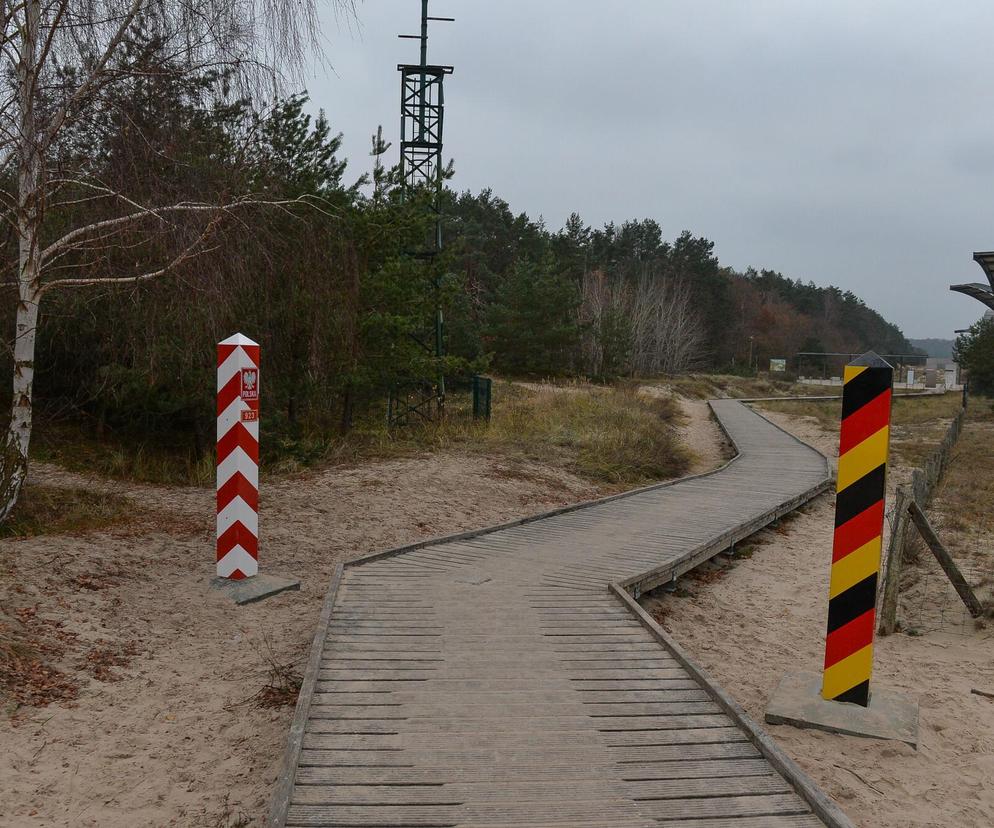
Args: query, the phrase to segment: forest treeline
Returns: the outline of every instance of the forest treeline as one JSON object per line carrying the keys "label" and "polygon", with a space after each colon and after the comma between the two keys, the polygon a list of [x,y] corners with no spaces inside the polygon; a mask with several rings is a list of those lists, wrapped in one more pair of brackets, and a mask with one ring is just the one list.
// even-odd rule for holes
{"label": "forest treeline", "polygon": [[[396,150],[374,135],[364,172],[354,173],[340,154],[341,139],[323,116],[309,117],[305,96],[290,97],[265,108],[217,97],[218,78],[150,73],[83,127],[62,136],[57,152],[110,189],[143,205],[223,202],[227,194],[251,192],[255,202],[193,226],[176,211],[160,218],[165,232],[131,239],[123,230],[105,243],[99,233],[54,264],[59,278],[127,277],[176,248],[192,251],[164,277],[51,292],[41,314],[34,389],[43,415],[85,420],[94,430],[179,435],[201,452],[213,446],[214,343],[238,330],[262,343],[263,413],[269,433],[314,427],[347,431],[362,416],[381,415],[388,390],[436,377],[439,368],[455,379],[484,371],[533,376],[581,375],[599,379],[699,370],[742,372],[803,350],[910,352],[902,332],[849,292],[795,281],[768,270],[737,273],[719,263],[710,240],[683,231],[670,241],[653,218],[591,228],[575,213],[558,231],[512,208],[494,192],[443,192],[444,253],[433,261],[412,256],[428,233],[430,219],[421,193],[403,200],[390,164]],[[68,183],[60,193],[59,210],[49,210],[44,234],[53,239],[75,224],[101,221],[101,199]],[[437,288],[444,311],[447,354],[441,367],[424,346]],[[5,341],[14,337],[8,312]]]}

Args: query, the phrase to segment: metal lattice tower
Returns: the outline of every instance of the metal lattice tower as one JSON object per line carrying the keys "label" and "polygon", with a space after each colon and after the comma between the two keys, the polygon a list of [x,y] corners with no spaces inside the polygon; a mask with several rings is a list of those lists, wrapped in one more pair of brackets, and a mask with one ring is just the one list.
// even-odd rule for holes
{"label": "metal lattice tower", "polygon": [[[429,16],[427,0],[421,0],[421,29],[419,35],[399,35],[405,39],[420,40],[420,62],[416,64],[398,64],[398,70],[401,74],[401,135],[400,160],[404,194],[424,187],[431,195],[429,204],[434,217],[433,234],[422,249],[413,253],[419,258],[432,261],[442,249],[441,216],[441,203],[444,175],[442,156],[444,113],[444,77],[453,72],[453,67],[427,63],[428,21],[452,22],[454,18]],[[433,387],[418,390],[411,399],[392,398],[389,416],[392,423],[406,422],[412,414],[427,418],[434,407],[440,417],[444,409],[445,395],[445,377],[440,373]],[[437,272],[434,277],[435,309],[432,342],[419,342],[439,360],[445,355],[443,315],[439,299],[440,284]]]}

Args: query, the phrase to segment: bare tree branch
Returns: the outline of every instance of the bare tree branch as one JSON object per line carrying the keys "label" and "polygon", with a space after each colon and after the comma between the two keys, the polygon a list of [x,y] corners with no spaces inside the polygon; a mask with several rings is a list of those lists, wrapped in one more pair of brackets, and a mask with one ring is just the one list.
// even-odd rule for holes
{"label": "bare tree branch", "polygon": [[303,196],[293,199],[274,200],[258,199],[248,197],[226,204],[188,204],[184,203],[154,207],[144,207],[120,194],[108,192],[108,195],[119,198],[134,207],[139,208],[134,212],[96,222],[74,229],[40,251],[43,262],[66,248],[77,240],[113,227],[131,225],[144,220],[156,219],[162,222],[167,222],[167,215],[181,213],[206,213],[229,212],[234,209],[252,206],[266,206],[285,210],[291,206],[304,205],[314,208],[318,207],[320,200],[311,196]]}
{"label": "bare tree branch", "polygon": [[92,277],[59,279],[48,282],[39,291],[40,296],[55,288],[103,285],[137,284],[158,278],[174,270],[185,262],[208,251],[199,249],[204,242],[214,233],[221,217],[215,216],[197,239],[172,260],[161,268],[132,276],[122,277]]}

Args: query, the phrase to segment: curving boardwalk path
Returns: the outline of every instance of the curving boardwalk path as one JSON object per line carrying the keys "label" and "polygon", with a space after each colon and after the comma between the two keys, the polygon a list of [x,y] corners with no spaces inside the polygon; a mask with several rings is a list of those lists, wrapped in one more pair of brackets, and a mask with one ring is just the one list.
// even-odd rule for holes
{"label": "curving boardwalk path", "polygon": [[629,595],[667,581],[812,497],[831,481],[825,458],[736,401],[714,401],[713,411],[741,454],[718,472],[646,489],[515,525],[366,557],[340,570],[325,606],[290,736],[286,767],[274,799],[271,824],[288,826],[441,828],[450,826],[614,828],[799,828],[850,823],[636,605]]}

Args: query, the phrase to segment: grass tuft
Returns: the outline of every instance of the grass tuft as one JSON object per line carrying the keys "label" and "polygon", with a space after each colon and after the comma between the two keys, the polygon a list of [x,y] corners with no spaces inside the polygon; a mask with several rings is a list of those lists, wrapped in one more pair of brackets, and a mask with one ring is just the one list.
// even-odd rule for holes
{"label": "grass tuft", "polygon": [[0,538],[24,538],[44,535],[93,531],[125,523],[135,516],[136,508],[133,502],[122,496],[81,488],[35,485],[28,483],[24,488],[14,510],[5,522],[0,525]]}
{"label": "grass tuft", "polygon": [[97,474],[107,478],[152,484],[208,486],[213,484],[215,472],[213,451],[198,453],[186,443],[165,441],[137,440],[110,432],[101,437],[96,436],[82,423],[63,421],[42,421],[37,425],[31,453],[33,458],[58,465],[72,471]]}

